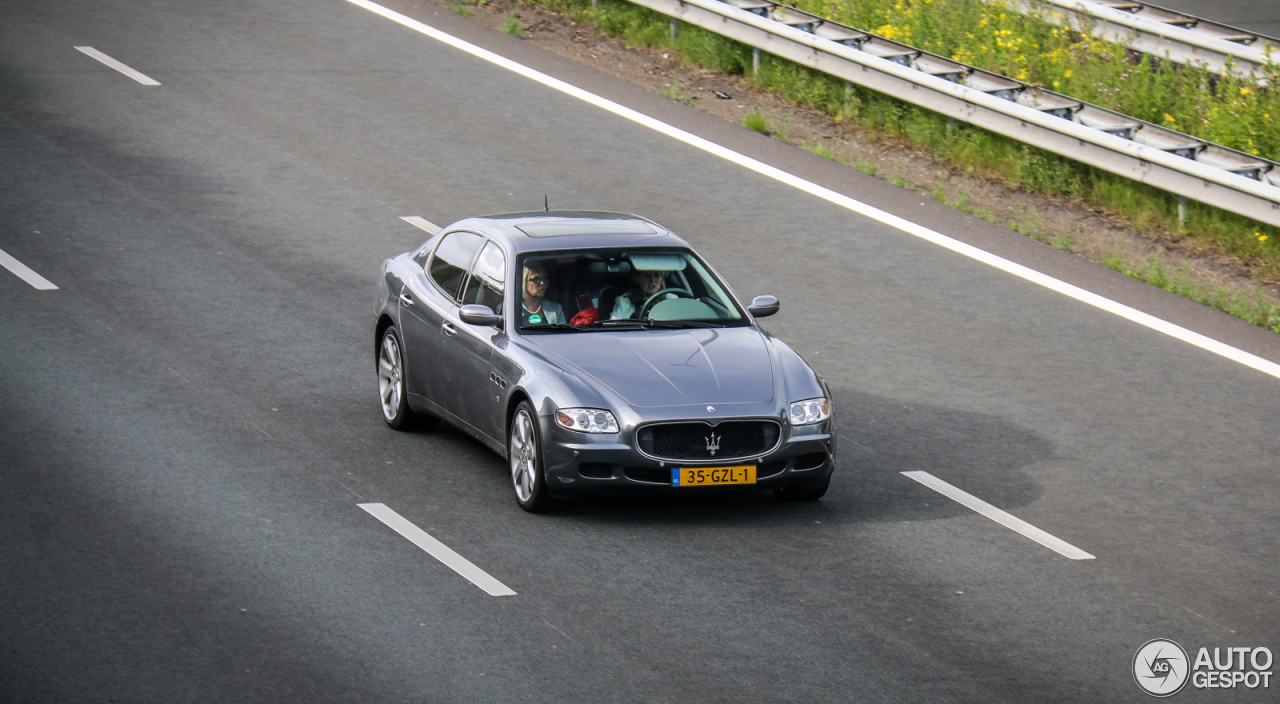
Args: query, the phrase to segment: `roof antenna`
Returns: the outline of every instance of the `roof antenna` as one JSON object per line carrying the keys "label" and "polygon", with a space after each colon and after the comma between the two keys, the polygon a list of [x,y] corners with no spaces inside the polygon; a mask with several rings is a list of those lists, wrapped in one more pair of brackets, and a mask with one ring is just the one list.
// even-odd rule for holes
{"label": "roof antenna", "polygon": [[546,194],[544,194],[544,212],[549,212],[549,203],[548,198]]}

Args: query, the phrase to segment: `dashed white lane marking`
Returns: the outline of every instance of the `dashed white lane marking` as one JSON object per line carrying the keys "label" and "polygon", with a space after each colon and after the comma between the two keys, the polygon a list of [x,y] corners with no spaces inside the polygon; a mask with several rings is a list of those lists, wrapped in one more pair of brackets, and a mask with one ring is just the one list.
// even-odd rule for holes
{"label": "dashed white lane marking", "polygon": [[4,251],[0,249],[0,264],[38,290],[57,290],[58,287]]}
{"label": "dashed white lane marking", "polygon": [[909,471],[902,474],[1013,530],[1073,560],[1095,559],[1095,556],[1080,549],[995,507],[988,503],[926,472],[920,471]]}
{"label": "dashed white lane marking", "polygon": [[131,78],[143,85],[150,86],[159,86],[161,84],[153,79],[107,55],[100,51],[88,46],[78,46],[74,48],[106,65]]}
{"label": "dashed white lane marking", "polygon": [[736,164],[854,212],[1072,298],[1280,379],[1280,365],[1213,339],[1008,260],[818,185],[601,97],[530,68],[367,0],[347,0],[353,4],[484,60]]}
{"label": "dashed white lane marking", "polygon": [[418,216],[404,216],[400,218],[408,223],[425,231],[433,236],[439,232],[442,228]]}
{"label": "dashed white lane marking", "polygon": [[363,503],[357,505],[450,568],[492,596],[509,596],[517,594],[493,577],[385,505],[380,503]]}

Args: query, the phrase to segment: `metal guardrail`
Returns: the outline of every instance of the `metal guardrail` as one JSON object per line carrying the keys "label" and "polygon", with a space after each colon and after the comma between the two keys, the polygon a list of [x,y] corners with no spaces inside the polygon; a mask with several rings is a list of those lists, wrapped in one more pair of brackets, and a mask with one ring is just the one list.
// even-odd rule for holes
{"label": "metal guardrail", "polygon": [[1255,157],[942,57],[767,0],[629,0],[637,4],[808,67],[1048,151],[1157,188],[1280,227],[1280,164]]}
{"label": "metal guardrail", "polygon": [[1134,50],[1188,64],[1200,64],[1217,71],[1231,69],[1242,78],[1253,74],[1261,78],[1263,68],[1269,60],[1280,61],[1280,39],[1274,38],[1146,3],[1129,0],[1008,0],[1009,6],[1024,11],[1051,9],[1078,31],[1122,44]]}

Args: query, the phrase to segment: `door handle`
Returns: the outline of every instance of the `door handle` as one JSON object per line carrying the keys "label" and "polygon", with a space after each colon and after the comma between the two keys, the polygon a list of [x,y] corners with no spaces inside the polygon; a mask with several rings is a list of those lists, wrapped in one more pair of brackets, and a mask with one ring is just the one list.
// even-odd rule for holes
{"label": "door handle", "polygon": [[408,306],[412,306],[414,302],[412,296],[407,293],[402,293],[399,297],[399,302],[403,305]]}
{"label": "door handle", "polygon": [[441,331],[447,336],[453,337],[457,332],[455,327],[449,322],[442,323]]}

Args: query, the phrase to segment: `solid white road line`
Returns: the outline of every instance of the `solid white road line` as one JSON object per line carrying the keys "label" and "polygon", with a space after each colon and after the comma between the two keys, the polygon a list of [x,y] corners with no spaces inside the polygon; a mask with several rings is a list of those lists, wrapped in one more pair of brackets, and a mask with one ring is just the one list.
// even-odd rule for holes
{"label": "solid white road line", "polygon": [[433,537],[382,503],[363,503],[358,506],[377,518],[395,531],[492,596],[508,596],[517,594],[515,592]]}
{"label": "solid white road line", "polygon": [[58,287],[4,251],[0,249],[0,264],[38,290],[57,290]]}
{"label": "solid white road line", "polygon": [[956,487],[924,471],[909,471],[902,474],[1015,531],[1073,560],[1096,559],[1094,556],[1032,525],[1027,523]]}
{"label": "solid white road line", "polygon": [[857,213],[1057,292],[1280,379],[1280,365],[1142,312],[972,246],[828,189],[694,135],[503,57],[368,0],[348,0],[349,2],[472,55],[741,166]]}
{"label": "solid white road line", "polygon": [[162,84],[130,67],[91,47],[83,46],[78,46],[74,48],[108,66],[133,79],[143,85],[150,86],[158,86]]}
{"label": "solid white road line", "polygon": [[403,216],[401,219],[425,231],[433,236],[438,233],[442,228],[418,216]]}

